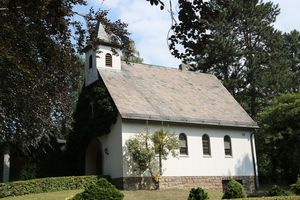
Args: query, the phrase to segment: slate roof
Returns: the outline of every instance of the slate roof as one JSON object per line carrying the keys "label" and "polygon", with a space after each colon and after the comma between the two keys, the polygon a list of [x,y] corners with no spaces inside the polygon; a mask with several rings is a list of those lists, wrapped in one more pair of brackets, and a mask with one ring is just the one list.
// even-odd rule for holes
{"label": "slate roof", "polygon": [[232,96],[215,76],[207,74],[187,71],[182,71],[177,69],[140,64],[130,64],[122,63],[122,71],[102,69],[100,69],[99,73],[119,111],[122,118],[129,119],[137,119],[161,121],[165,121],[189,123],[198,124],[236,127],[257,128],[257,125]]}

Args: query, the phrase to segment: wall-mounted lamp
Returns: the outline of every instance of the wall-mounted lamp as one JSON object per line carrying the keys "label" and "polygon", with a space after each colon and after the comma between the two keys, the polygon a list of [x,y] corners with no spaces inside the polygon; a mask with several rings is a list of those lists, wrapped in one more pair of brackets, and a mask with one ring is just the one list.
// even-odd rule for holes
{"label": "wall-mounted lamp", "polygon": [[105,148],[104,151],[105,154],[108,155],[109,155],[108,148]]}

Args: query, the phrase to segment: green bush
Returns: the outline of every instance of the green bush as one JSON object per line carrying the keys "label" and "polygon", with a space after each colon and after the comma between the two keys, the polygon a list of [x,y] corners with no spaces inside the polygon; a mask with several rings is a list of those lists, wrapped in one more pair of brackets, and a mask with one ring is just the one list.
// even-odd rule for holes
{"label": "green bush", "polygon": [[296,183],[291,185],[292,187],[292,189],[296,195],[300,195],[300,176],[299,176]]}
{"label": "green bush", "polygon": [[95,184],[91,185],[85,189],[85,191],[76,195],[73,199],[74,200],[122,200],[124,197],[123,193],[122,193],[117,189],[110,183],[107,180],[103,179],[98,180]]}
{"label": "green bush", "polygon": [[225,199],[243,198],[245,197],[245,192],[243,186],[238,182],[232,179],[228,182],[228,183],[225,189],[225,190],[224,194],[222,198]]}
{"label": "green bush", "polygon": [[34,179],[37,177],[36,173],[37,175],[36,171],[37,173],[37,167],[36,163],[32,164],[30,163],[26,163],[22,169],[20,173],[20,179],[23,180]]}
{"label": "green bush", "polygon": [[279,185],[273,185],[275,186],[271,186],[273,187],[268,191],[266,195],[269,196],[286,196],[288,195],[286,191],[278,186]]}
{"label": "green bush", "polygon": [[20,181],[4,183],[0,183],[0,198],[10,196],[15,196],[35,193],[39,193],[59,191],[66,190],[83,189],[88,186],[92,184],[95,184],[99,178],[96,176],[70,176],[68,177],[54,177],[37,179],[33,179],[24,181]]}
{"label": "green bush", "polygon": [[192,188],[190,191],[188,198],[188,200],[205,200],[209,199],[208,195],[203,189],[198,187],[199,188]]}

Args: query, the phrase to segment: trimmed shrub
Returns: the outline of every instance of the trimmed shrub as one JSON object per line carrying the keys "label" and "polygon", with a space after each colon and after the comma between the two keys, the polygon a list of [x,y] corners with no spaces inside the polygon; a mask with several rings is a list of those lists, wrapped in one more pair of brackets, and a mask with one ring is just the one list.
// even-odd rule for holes
{"label": "trimmed shrub", "polygon": [[110,183],[107,180],[103,179],[99,179],[96,184],[91,185],[85,189],[85,191],[76,195],[73,199],[74,200],[122,200],[124,197],[123,193],[122,193],[117,189]]}
{"label": "trimmed shrub", "polygon": [[281,188],[277,185],[273,185],[271,189],[268,191],[266,195],[269,196],[287,196],[288,194],[285,190]]}
{"label": "trimmed shrub", "polygon": [[222,199],[229,199],[240,198],[244,198],[245,196],[245,192],[243,186],[238,182],[232,179],[228,182],[228,183],[225,189],[224,195],[223,195]]}
{"label": "trimmed shrub", "polygon": [[34,179],[23,181],[19,181],[4,183],[0,183],[0,198],[10,196],[15,196],[36,193],[52,192],[57,191],[68,190],[83,189],[88,186],[92,184],[95,184],[99,178],[96,176],[70,176],[68,177],[52,177],[48,178]]}
{"label": "trimmed shrub", "polygon": [[209,199],[208,195],[202,188],[198,187],[199,188],[193,188],[191,189],[187,200],[205,200]]}
{"label": "trimmed shrub", "polygon": [[300,176],[299,176],[296,183],[292,184],[291,186],[293,191],[296,195],[300,195]]}

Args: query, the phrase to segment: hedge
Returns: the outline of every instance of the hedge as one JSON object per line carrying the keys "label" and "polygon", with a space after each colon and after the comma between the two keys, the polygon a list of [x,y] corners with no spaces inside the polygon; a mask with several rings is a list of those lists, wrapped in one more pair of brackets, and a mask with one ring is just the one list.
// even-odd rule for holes
{"label": "hedge", "polygon": [[6,183],[0,183],[0,198],[1,198],[9,196],[15,196],[36,193],[52,192],[57,191],[68,190],[83,189],[91,185],[91,184],[95,184],[100,178],[96,176],[70,176],[66,177],[52,177],[46,178],[34,179],[23,181],[8,182]]}

